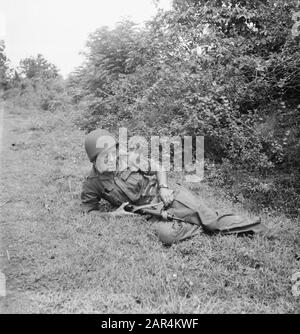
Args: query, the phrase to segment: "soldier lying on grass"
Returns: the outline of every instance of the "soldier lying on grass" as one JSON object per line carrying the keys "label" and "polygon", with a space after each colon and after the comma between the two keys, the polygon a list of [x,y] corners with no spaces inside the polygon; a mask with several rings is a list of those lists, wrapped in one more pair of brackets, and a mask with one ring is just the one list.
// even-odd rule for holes
{"label": "soldier lying on grass", "polygon": [[[180,185],[170,189],[168,185],[167,174],[161,167],[157,172],[141,170],[134,162],[134,152],[128,152],[128,168],[119,170],[119,158],[116,162],[115,147],[99,145],[102,139],[112,135],[105,130],[97,129],[88,134],[85,140],[85,148],[88,156],[93,166],[90,174],[83,184],[81,196],[83,206],[86,212],[99,209],[100,200],[104,199],[119,208],[111,214],[117,216],[133,214],[124,210],[125,207],[138,207],[146,205],[153,205],[153,215],[161,211],[163,217],[167,218],[164,222],[162,217],[156,224],[156,230],[160,240],[167,245],[192,237],[202,231],[210,233],[235,234],[252,234],[257,233],[269,236],[269,229],[262,224],[260,218],[252,220],[230,213],[220,215],[215,211],[205,206],[202,199],[198,195]],[[152,213],[149,207],[136,212]],[[169,217],[174,217],[170,222]]]}

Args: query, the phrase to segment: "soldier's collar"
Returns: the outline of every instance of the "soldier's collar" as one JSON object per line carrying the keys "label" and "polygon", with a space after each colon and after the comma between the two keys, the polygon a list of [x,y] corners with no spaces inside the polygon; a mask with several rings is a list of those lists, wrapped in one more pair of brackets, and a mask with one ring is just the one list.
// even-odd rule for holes
{"label": "soldier's collar", "polygon": [[112,178],[115,174],[115,172],[111,172],[99,173],[99,171],[94,167],[96,166],[93,166],[91,176],[97,177],[102,180],[107,180]]}

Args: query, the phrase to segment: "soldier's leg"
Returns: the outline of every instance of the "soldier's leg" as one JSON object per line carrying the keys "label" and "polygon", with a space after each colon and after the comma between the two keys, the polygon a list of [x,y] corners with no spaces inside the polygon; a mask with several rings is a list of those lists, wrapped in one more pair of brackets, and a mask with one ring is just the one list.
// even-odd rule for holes
{"label": "soldier's leg", "polygon": [[218,231],[224,234],[244,234],[248,233],[255,234],[264,234],[269,232],[269,229],[265,225],[261,223],[261,218],[257,217],[251,220],[245,217],[234,214],[220,214],[217,220],[218,226]]}
{"label": "soldier's leg", "polygon": [[175,222],[160,222],[156,224],[156,230],[158,234],[160,240],[163,244],[168,245],[190,238],[201,232],[201,227],[197,226],[197,225],[181,222],[173,221]]}
{"label": "soldier's leg", "polygon": [[[246,218],[233,213],[219,214],[205,205],[203,200],[197,195],[191,191],[183,187],[177,187],[175,194],[175,199],[170,211],[180,218],[188,219],[197,224],[197,223],[203,227],[205,231],[213,233],[217,233],[217,232],[226,234],[231,233],[239,234],[250,233],[268,233],[268,228],[263,224],[259,218],[251,219]],[[195,213],[191,216],[188,212],[188,209]]]}

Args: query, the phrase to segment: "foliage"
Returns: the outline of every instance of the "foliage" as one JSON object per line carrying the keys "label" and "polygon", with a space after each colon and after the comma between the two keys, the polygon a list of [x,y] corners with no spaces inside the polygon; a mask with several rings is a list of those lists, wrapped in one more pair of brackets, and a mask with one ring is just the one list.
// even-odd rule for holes
{"label": "foliage", "polygon": [[[81,122],[88,129],[99,127],[113,128],[127,126],[132,134],[155,135],[205,135],[205,157],[219,163],[226,160],[238,170],[262,177],[272,174],[277,181],[276,187],[285,187],[281,182],[279,173],[295,172],[294,180],[299,179],[299,173],[296,168],[299,163],[299,123],[300,70],[299,39],[292,36],[293,14],[297,9],[295,1],[279,1],[275,0],[255,1],[220,0],[210,1],[187,1],[175,0],[171,12],[161,12],[142,29],[137,29],[132,22],[124,21],[113,29],[101,28],[91,35],[87,45],[89,49],[85,64],[71,77],[70,86],[76,89],[75,100],[85,111],[84,118]],[[300,195],[294,186],[291,197]],[[242,182],[242,187],[249,187]]]}
{"label": "foliage", "polygon": [[31,57],[23,59],[20,62],[20,66],[19,66],[21,75],[28,79],[37,79],[35,78],[52,79],[58,77],[58,70],[55,65],[54,65],[49,62],[40,54],[38,54],[37,57]]}
{"label": "foliage", "polygon": [[31,107],[40,108],[46,111],[54,111],[58,108],[66,108],[69,102],[69,98],[63,78],[59,74],[59,72],[56,66],[48,61],[39,53],[36,57],[21,59],[19,68],[10,79],[9,84],[9,90],[4,95],[5,99],[13,98],[16,105],[21,105],[28,108]]}
{"label": "foliage", "polygon": [[3,89],[7,87],[8,79],[8,71],[9,69],[8,64],[8,60],[5,53],[5,44],[3,40],[0,40],[0,89]]}

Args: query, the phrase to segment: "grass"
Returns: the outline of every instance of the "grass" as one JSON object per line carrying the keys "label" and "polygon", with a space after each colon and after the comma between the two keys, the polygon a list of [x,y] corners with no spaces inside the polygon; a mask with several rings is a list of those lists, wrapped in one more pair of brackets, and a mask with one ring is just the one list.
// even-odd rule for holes
{"label": "grass", "polygon": [[[73,125],[76,112],[58,111],[53,113],[24,109],[6,104],[4,119],[4,141],[1,160],[2,164],[1,180],[2,190],[1,203],[6,203],[1,208],[0,231],[1,235],[0,258],[1,271],[5,273],[7,281],[7,298],[0,297],[1,313],[8,313],[300,313],[299,297],[292,296],[290,278],[293,273],[300,271],[299,246],[297,239],[300,235],[299,221],[290,219],[271,211],[262,213],[262,218],[267,225],[280,231],[280,240],[265,240],[260,237],[210,236],[203,234],[170,247],[162,246],[155,234],[152,222],[139,217],[118,219],[98,216],[94,213],[85,216],[81,213],[79,196],[82,182],[90,167],[83,148],[84,133]],[[213,189],[204,183],[193,188],[204,198],[208,205],[220,210],[231,210],[244,214],[251,214],[244,211],[242,207],[232,205],[218,189]]]}

